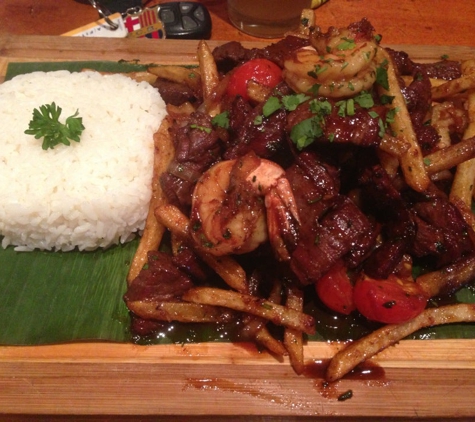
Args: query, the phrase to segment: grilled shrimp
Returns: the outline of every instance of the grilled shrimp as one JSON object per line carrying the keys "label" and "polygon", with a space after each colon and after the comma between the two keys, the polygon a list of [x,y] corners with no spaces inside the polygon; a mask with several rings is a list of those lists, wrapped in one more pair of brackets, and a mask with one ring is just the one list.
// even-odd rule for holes
{"label": "grilled shrimp", "polygon": [[342,98],[354,95],[369,88],[374,84],[376,77],[376,61],[377,43],[370,37],[361,38],[348,29],[334,29],[328,34],[316,36],[313,43],[313,48],[303,48],[296,51],[290,59],[285,60],[283,76],[288,85],[297,92],[306,93],[318,86],[318,95],[334,98]]}
{"label": "grilled shrimp", "polygon": [[204,173],[197,183],[192,197],[191,226],[192,237],[199,247],[216,256],[231,254],[240,254],[252,251],[265,241],[269,240],[279,260],[291,259],[283,238],[291,236],[295,239],[300,221],[292,190],[283,169],[272,161],[260,158],[253,152],[242,157],[217,163]]}

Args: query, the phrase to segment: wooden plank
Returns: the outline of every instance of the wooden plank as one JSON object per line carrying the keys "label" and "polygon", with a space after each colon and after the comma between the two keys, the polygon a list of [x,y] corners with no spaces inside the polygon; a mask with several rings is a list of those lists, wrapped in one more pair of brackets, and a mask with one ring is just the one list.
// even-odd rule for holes
{"label": "wooden plank", "polygon": [[[395,347],[390,348],[372,361],[378,366],[368,366],[366,372],[355,378],[350,377],[327,387],[320,376],[326,359],[333,354],[336,346],[325,343],[312,343],[306,347],[306,356],[313,370],[306,376],[295,376],[287,361],[279,363],[266,353],[259,353],[250,345],[217,344],[158,346],[139,346],[123,344],[102,344],[98,343],[29,347],[5,347],[0,349],[0,409],[6,413],[134,414],[172,414],[191,415],[208,414],[331,416],[388,416],[421,417],[438,416],[455,417],[472,415],[474,411],[475,373],[474,340],[441,340],[437,341],[405,341]],[[350,389],[353,394],[352,398],[343,402],[337,399]]]}
{"label": "wooden plank", "polygon": [[[145,39],[115,39],[76,37],[1,35],[0,40],[0,56],[3,61],[22,61],[115,60],[139,60],[143,63],[182,64],[197,64],[196,52],[197,41],[189,40],[175,40],[157,41]],[[414,60],[437,60],[443,55],[447,54],[451,59],[458,60],[473,58],[475,54],[475,47],[463,46],[428,46],[394,45],[390,48],[407,51]],[[262,47],[269,43],[264,41],[262,42],[242,42],[245,47]],[[211,48],[225,42],[213,40],[208,42]]]}
{"label": "wooden plank", "polygon": [[[28,347],[0,347],[0,413],[21,414],[58,414],[223,415],[318,416],[326,419],[346,416],[405,417],[466,417],[475,415],[473,400],[475,392],[475,340],[404,341],[386,350],[371,360],[373,364],[357,377],[349,377],[329,386],[323,382],[322,375],[326,362],[342,344],[312,343],[304,348],[310,371],[304,376],[295,376],[287,360],[279,363],[267,353],[259,353],[253,345],[216,343],[154,346],[138,346],[129,344],[89,343]],[[196,64],[196,41],[104,40],[81,38],[22,36],[0,36],[0,75],[5,75],[8,62],[19,61],[88,60],[139,60],[143,63]],[[451,58],[460,60],[475,57],[475,47],[393,46],[408,52],[415,60],[432,61],[447,53]],[[351,390],[353,394],[351,399],[339,402],[338,397]],[[212,41],[211,48],[221,42]],[[253,44],[246,46],[261,46],[265,43]]]}

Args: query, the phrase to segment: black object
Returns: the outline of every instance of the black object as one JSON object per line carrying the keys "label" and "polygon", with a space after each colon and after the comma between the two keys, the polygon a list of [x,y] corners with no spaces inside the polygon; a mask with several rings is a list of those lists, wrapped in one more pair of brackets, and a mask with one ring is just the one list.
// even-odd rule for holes
{"label": "black object", "polygon": [[167,2],[159,4],[158,11],[158,15],[165,28],[166,38],[173,39],[206,39],[210,37],[212,25],[209,12],[205,6],[200,3],[192,2]]}
{"label": "black object", "polygon": [[112,14],[117,12],[121,13],[125,13],[128,9],[132,9],[137,7],[141,7],[143,2],[142,0],[99,0],[99,3],[103,6]]}

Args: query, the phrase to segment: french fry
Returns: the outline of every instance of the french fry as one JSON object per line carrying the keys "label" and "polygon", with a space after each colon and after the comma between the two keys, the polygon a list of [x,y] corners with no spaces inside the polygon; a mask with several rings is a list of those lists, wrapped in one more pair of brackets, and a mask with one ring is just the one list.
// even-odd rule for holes
{"label": "french fry", "polygon": [[218,85],[219,81],[219,76],[216,64],[213,57],[212,52],[209,47],[207,43],[203,40],[201,40],[198,45],[198,59],[201,75],[202,87],[203,95],[204,99],[210,97],[212,93]]}
{"label": "french fry", "polygon": [[288,354],[287,350],[281,342],[272,336],[267,327],[263,326],[255,334],[255,341],[269,351],[274,355],[278,357],[282,357]]}
{"label": "french fry", "polygon": [[169,128],[171,124],[171,119],[167,116],[163,121],[158,131],[154,135],[154,158],[152,182],[152,196],[150,202],[144,230],[137,249],[132,260],[127,277],[127,282],[129,283],[138,276],[139,272],[147,262],[147,251],[158,249],[164,232],[164,226],[157,221],[154,214],[154,209],[159,205],[166,203],[166,199],[160,185],[160,176],[168,167],[174,156],[174,147],[169,132]]}
{"label": "french fry", "polygon": [[167,228],[172,234],[180,237],[184,239],[188,239],[189,235],[189,221],[188,217],[183,214],[178,208],[170,204],[165,204],[154,209],[156,219]]}
{"label": "french fry", "polygon": [[[197,249],[195,252],[231,287],[240,292],[248,292],[248,286],[245,271],[232,257],[228,256],[217,257]],[[171,205],[168,204],[155,208],[155,216],[157,220],[171,231],[172,233],[185,239],[189,239],[189,220],[179,209]]]}
{"label": "french fry", "polygon": [[463,259],[461,259],[450,265],[439,270],[427,273],[417,277],[416,282],[419,284],[429,297],[433,297],[438,296],[444,293],[451,293],[469,282],[475,278],[475,256],[471,255]]}
{"label": "french fry", "polygon": [[[288,355],[287,351],[282,342],[273,337],[266,326],[266,321],[260,318],[248,314],[244,319],[244,323],[248,326],[256,325],[256,322],[261,324],[253,333],[255,341],[278,357],[282,357]],[[273,286],[269,295],[268,300],[274,303],[280,304],[281,300],[282,284],[279,280],[275,280]]]}
{"label": "french fry", "polygon": [[269,96],[272,91],[272,89],[264,85],[258,83],[252,80],[249,80],[247,86],[247,92],[249,96],[249,98],[256,102],[264,102],[268,96]]}
{"label": "french fry", "polygon": [[[377,58],[380,63],[388,62],[387,71],[389,90],[380,87],[380,93],[394,97],[391,107],[397,110],[390,125],[395,137],[401,141],[403,151],[399,158],[400,166],[407,184],[418,192],[422,192],[428,188],[430,181],[424,166],[422,153],[415,134],[405,100],[399,87],[398,77],[392,60],[388,53],[382,48],[378,48]],[[407,143],[410,146],[404,150]]]}
{"label": "french fry", "polygon": [[456,79],[451,80],[437,86],[434,86],[431,91],[433,100],[442,100],[451,97],[453,97],[458,94],[466,92],[468,90],[475,89],[475,74],[469,74]]}
{"label": "french fry", "polygon": [[379,149],[392,156],[396,157],[400,157],[403,153],[407,152],[410,147],[410,144],[401,142],[401,140],[387,134],[385,134],[382,139],[380,144]]}
{"label": "french fry", "polygon": [[445,324],[460,322],[475,322],[475,304],[458,304],[456,305],[449,305],[437,308],[429,308],[413,319],[405,323],[387,325],[352,343],[337,353],[331,360],[327,368],[325,377],[327,381],[332,382],[339,380],[357,366],[386,348],[398,342],[421,328]]}
{"label": "french fry", "polygon": [[218,322],[229,322],[232,318],[233,314],[227,310],[209,305],[202,305],[193,303],[181,302],[165,302],[143,301],[131,301],[127,302],[127,306],[133,313],[142,318],[169,322],[173,321],[191,323]]}
{"label": "french fry", "polygon": [[[454,198],[458,198],[467,205],[471,205],[472,199],[474,192],[475,170],[475,159],[470,159],[459,164],[457,168],[450,192],[449,198],[452,202],[456,202]],[[467,104],[467,108],[469,123],[464,133],[464,140],[475,136],[475,90],[471,90],[468,94]],[[472,63],[470,62],[465,64],[465,70],[472,71]]]}
{"label": "french fry", "polygon": [[450,136],[450,127],[454,122],[451,112],[456,111],[455,107],[453,103],[449,101],[447,101],[440,103],[434,103],[432,107],[431,114],[431,123],[437,132],[440,139],[437,144],[437,148],[441,149],[450,146],[452,142]]}
{"label": "french fry", "polygon": [[165,79],[170,81],[179,83],[184,84],[189,87],[193,89],[199,89],[201,84],[201,77],[200,73],[199,68],[189,68],[181,66],[168,65],[166,66],[152,66],[148,68],[148,72],[153,75],[157,78]]}
{"label": "french fry", "polygon": [[314,318],[301,312],[293,310],[288,307],[276,304],[264,299],[258,297],[218,288],[204,287],[197,287],[191,289],[184,294],[182,299],[186,301],[223,307],[246,313],[260,317],[270,321],[277,325],[293,328],[304,332],[308,334],[314,334],[315,330],[315,323]]}
{"label": "french fry", "polygon": [[429,175],[437,173],[443,170],[447,170],[475,157],[475,137],[471,137],[460,142],[438,150],[424,157],[424,164]]}
{"label": "french fry", "polygon": [[[286,328],[284,332],[284,344],[287,351],[288,351],[290,362],[296,374],[301,375],[305,368],[303,346],[303,336],[301,331],[290,328]],[[286,305],[291,309],[301,312],[303,311],[303,293],[301,290],[294,287],[289,287],[287,290],[287,298]]]}

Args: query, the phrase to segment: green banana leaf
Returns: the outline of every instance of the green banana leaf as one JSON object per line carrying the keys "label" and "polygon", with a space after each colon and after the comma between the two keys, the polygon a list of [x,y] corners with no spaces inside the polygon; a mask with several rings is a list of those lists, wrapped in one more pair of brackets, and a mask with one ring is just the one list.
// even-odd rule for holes
{"label": "green banana leaf", "polygon": [[[211,325],[187,325],[173,324],[173,329],[167,328],[152,338],[138,338],[130,333],[130,317],[122,297],[125,292],[128,267],[138,243],[137,239],[130,243],[92,252],[44,252],[40,251],[26,252],[15,252],[12,247],[0,250],[0,340],[0,345],[33,345],[52,344],[90,340],[121,342],[137,342],[151,344],[176,342],[219,341],[229,341],[235,339],[236,334],[231,327],[218,327]],[[305,310],[316,318],[318,334],[310,340],[324,340],[356,338],[374,328],[354,316],[335,318],[310,301]],[[75,71],[85,68],[90,68],[102,71],[124,71],[142,70],[143,66],[132,63],[110,62],[68,62],[64,63],[13,63],[8,67],[6,80],[16,75],[37,70],[48,71],[63,69]],[[423,330],[413,336],[413,338],[475,338],[475,324],[457,324]],[[459,291],[451,300],[455,302],[475,302],[475,293],[471,286]]]}

